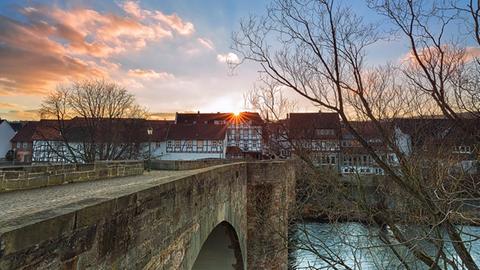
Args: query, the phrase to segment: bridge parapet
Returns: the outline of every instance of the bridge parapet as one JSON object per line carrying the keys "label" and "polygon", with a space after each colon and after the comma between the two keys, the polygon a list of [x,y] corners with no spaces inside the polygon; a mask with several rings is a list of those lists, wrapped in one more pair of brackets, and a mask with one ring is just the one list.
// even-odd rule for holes
{"label": "bridge parapet", "polygon": [[144,161],[100,161],[95,163],[73,164],[45,165],[23,166],[11,166],[0,168],[0,193],[11,191],[38,188],[78,182],[91,181],[102,179],[138,175],[143,174],[144,168]]}
{"label": "bridge parapet", "polygon": [[181,172],[171,177],[159,177],[135,184],[123,185],[121,189],[107,195],[81,198],[68,204],[59,205],[47,210],[0,221],[0,269],[192,269],[204,243],[217,225],[227,223],[234,229],[236,242],[235,260],[233,269],[287,269],[286,242],[288,231],[288,204],[294,194],[294,174],[292,169],[284,163],[247,163],[243,162]]}

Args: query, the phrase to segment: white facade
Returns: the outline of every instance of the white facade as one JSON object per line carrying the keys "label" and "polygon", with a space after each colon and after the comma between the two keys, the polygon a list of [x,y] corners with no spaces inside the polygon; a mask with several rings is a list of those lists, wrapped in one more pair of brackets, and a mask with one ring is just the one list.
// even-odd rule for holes
{"label": "white facade", "polygon": [[239,123],[237,124],[233,123],[229,125],[227,132],[227,146],[235,146],[240,148],[244,152],[255,152],[262,153],[262,127],[258,126],[254,126],[248,123]]}
{"label": "white facade", "polygon": [[[72,155],[69,151],[65,143],[61,141],[33,141],[32,146],[32,162],[38,162],[61,163],[66,163],[70,160],[73,160]],[[80,143],[69,143],[70,146],[75,155],[80,156],[81,151],[83,151],[82,144]]]}
{"label": "white facade", "polygon": [[161,142],[151,143],[152,159],[169,160],[187,160],[210,159],[225,159],[227,141],[226,138],[223,140],[169,140]]}
{"label": "white facade", "polygon": [[7,153],[11,148],[11,144],[10,140],[13,138],[16,133],[14,130],[7,121],[2,121],[0,124],[0,160],[4,159]]}

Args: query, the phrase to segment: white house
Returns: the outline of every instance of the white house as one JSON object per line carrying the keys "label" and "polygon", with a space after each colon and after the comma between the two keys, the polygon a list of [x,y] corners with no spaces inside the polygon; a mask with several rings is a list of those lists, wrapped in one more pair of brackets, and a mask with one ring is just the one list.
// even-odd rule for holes
{"label": "white house", "polygon": [[[227,126],[227,147],[241,153],[243,157],[261,158],[263,150],[263,139],[262,135],[263,127],[263,121],[258,113],[250,112],[242,112],[237,114],[231,113],[177,113],[175,123],[178,124],[196,124]],[[226,154],[229,155],[228,151]]]}
{"label": "white house", "polygon": [[15,127],[10,124],[7,120],[0,119],[0,160],[6,159],[5,158],[5,157],[8,151],[11,150],[11,144],[10,140],[15,136],[16,132]]}
{"label": "white house", "polygon": [[162,140],[158,142],[152,142],[152,159],[171,160],[187,160],[210,159],[222,159],[226,157],[227,135],[227,125],[200,124],[170,124],[168,128],[165,140]]}

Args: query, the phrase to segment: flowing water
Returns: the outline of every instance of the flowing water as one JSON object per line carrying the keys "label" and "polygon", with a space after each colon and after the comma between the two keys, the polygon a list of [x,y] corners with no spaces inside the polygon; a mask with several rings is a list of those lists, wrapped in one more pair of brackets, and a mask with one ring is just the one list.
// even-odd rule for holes
{"label": "flowing water", "polygon": [[[378,237],[379,227],[370,227],[360,223],[319,223],[311,222],[298,224],[296,229],[293,233],[293,250],[290,255],[293,269],[402,269],[406,268],[396,256],[395,252],[404,259],[410,269],[429,269],[414,259],[410,251],[397,243],[392,243],[395,247],[395,251],[385,245]],[[480,227],[464,226],[460,228],[464,233],[461,238],[468,241],[467,245],[475,261],[480,265],[480,240],[476,239],[480,236]],[[417,235],[421,232],[432,232],[429,228],[414,226],[402,228],[404,233],[410,236]],[[421,240],[411,242],[420,246],[433,255],[436,250],[433,245]],[[455,256],[451,244],[447,242],[445,250],[449,258],[453,260],[459,259]],[[387,227],[383,232],[387,234],[391,234]],[[461,265],[457,268],[462,269]]]}

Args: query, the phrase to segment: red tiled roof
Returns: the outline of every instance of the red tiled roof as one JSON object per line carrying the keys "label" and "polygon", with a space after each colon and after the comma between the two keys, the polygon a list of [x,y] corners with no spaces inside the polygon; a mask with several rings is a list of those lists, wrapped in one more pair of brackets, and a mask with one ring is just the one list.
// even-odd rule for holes
{"label": "red tiled roof", "polygon": [[10,141],[14,143],[19,142],[32,142],[33,140],[33,136],[39,123],[39,121],[30,121],[25,124],[16,134]]}
{"label": "red tiled roof", "polygon": [[[341,131],[339,117],[337,113],[323,113],[290,113],[288,120],[289,130],[289,134],[290,138],[295,139],[305,138],[308,139],[338,139]],[[315,131],[318,129],[333,129],[335,133],[334,135],[320,135]]]}
{"label": "red tiled roof", "polygon": [[[426,142],[444,144],[444,143],[457,144],[470,144],[476,141],[475,136],[480,135],[480,120],[476,119],[468,119],[456,120],[436,118],[431,118],[415,119],[412,118],[408,119],[398,119],[394,122],[402,132],[411,136],[414,144],[421,144]],[[471,135],[460,125],[465,124],[471,133]]]}
{"label": "red tiled roof", "polygon": [[[355,130],[360,136],[366,140],[377,139],[382,139],[382,135],[381,134],[373,122],[369,121],[349,121],[349,123]],[[345,127],[343,128],[342,129],[342,134],[343,138],[348,139],[355,139],[348,129]],[[392,129],[388,129],[388,125],[385,123],[380,123],[383,128],[387,131],[392,131]]]}
{"label": "red tiled roof", "polygon": [[262,125],[263,121],[258,113],[252,112],[242,112],[237,116],[232,113],[176,113],[176,123],[181,124],[195,124],[193,123],[202,124],[214,124],[215,121],[224,121],[227,123],[242,123],[251,121],[253,125]]}
{"label": "red tiled roof", "polygon": [[172,140],[224,140],[226,135],[227,125],[200,124],[174,124],[170,126],[167,136],[167,139]]}
{"label": "red tiled roof", "polygon": [[150,126],[153,130],[151,140],[151,141],[156,142],[158,142],[165,141],[169,130],[170,126],[174,124],[174,121],[160,120],[146,120],[145,123],[145,127],[144,129],[146,134],[146,131]]}

